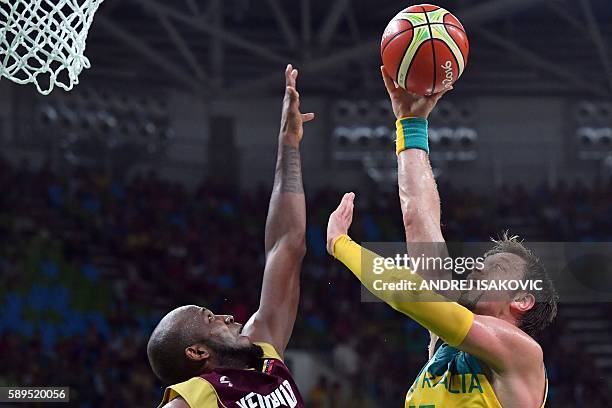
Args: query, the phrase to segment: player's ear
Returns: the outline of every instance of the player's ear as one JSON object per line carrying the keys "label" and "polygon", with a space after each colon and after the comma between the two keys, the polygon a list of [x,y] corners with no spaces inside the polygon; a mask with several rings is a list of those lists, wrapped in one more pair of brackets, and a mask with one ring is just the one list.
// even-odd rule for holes
{"label": "player's ear", "polygon": [[188,359],[194,361],[204,361],[210,357],[210,353],[208,349],[204,346],[200,344],[196,344],[189,346],[185,349],[185,353]]}
{"label": "player's ear", "polygon": [[512,302],[511,307],[518,312],[523,313],[531,309],[535,304],[535,298],[532,294],[528,293],[518,293],[514,298]]}

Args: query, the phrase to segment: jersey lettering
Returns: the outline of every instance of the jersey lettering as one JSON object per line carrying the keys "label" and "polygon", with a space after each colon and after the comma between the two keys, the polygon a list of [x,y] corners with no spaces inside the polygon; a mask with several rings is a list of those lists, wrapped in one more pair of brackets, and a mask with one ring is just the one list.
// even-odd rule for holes
{"label": "jersey lettering", "polygon": [[265,408],[288,407],[293,408],[297,406],[297,399],[289,381],[285,380],[281,385],[272,392],[270,394],[264,395],[252,392],[247,395],[236,402],[240,408]]}

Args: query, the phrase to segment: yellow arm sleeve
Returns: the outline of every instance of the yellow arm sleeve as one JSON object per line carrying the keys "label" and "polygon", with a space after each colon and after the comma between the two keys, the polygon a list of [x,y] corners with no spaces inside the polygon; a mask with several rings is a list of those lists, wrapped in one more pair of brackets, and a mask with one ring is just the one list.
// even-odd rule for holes
{"label": "yellow arm sleeve", "polygon": [[384,279],[385,283],[398,283],[404,281],[410,281],[415,282],[415,287],[419,288],[422,280],[420,276],[408,270],[395,269],[391,270],[385,270],[384,275],[376,275],[372,272],[375,258],[380,258],[377,254],[362,247],[353,241],[346,235],[342,235],[333,242],[333,256],[346,265],[370,292],[398,311],[407,315],[424,327],[436,334],[451,346],[461,345],[473,323],[474,316],[471,311],[455,302],[451,302],[442,296],[431,291],[415,290],[406,291],[386,290],[374,290],[374,279]]}

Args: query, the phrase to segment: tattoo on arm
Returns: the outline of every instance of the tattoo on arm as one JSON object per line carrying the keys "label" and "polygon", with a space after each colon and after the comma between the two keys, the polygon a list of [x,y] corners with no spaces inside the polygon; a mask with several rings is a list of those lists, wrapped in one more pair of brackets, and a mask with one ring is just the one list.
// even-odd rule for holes
{"label": "tattoo on arm", "polygon": [[280,193],[293,193],[304,194],[301,169],[301,162],[299,148],[282,144],[281,150],[280,171]]}

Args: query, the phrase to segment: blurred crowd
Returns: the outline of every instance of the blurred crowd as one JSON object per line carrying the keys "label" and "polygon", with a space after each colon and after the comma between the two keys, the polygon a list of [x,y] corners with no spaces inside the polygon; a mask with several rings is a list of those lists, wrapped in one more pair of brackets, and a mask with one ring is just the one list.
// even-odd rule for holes
{"label": "blurred crowd", "polygon": [[[62,176],[46,166],[32,170],[26,163],[16,166],[0,161],[0,232],[3,244],[0,251],[0,272],[4,280],[0,292],[0,385],[70,385],[78,407],[115,407],[156,406],[163,389],[148,367],[145,348],[148,335],[161,316],[178,305],[197,303],[245,322],[258,303],[263,266],[263,235],[270,188],[264,185],[248,191],[238,191],[206,181],[194,191],[161,179],[153,173],[137,176],[126,182],[108,179],[101,173],[80,168]],[[301,308],[289,349],[309,350],[330,362],[344,385],[349,384],[351,393],[340,393],[340,380],[321,376],[307,397],[310,408],[359,407],[374,399],[379,407],[402,406],[405,393],[426,359],[427,333],[417,325],[384,305],[360,302],[359,282],[325,253],[325,225],[341,194],[332,188],[308,192],[308,254],[303,264]],[[608,240],[612,239],[612,185],[559,185],[528,190],[520,186],[509,186],[484,194],[458,189],[441,181],[444,236],[449,240],[483,241],[507,228],[529,240],[570,241]],[[560,345],[558,339],[564,335],[565,321],[561,318],[542,337],[550,383],[550,407],[605,407],[610,391],[601,372],[577,345]],[[397,195],[381,193],[357,198],[353,236],[359,241],[402,241],[404,236]]]}

